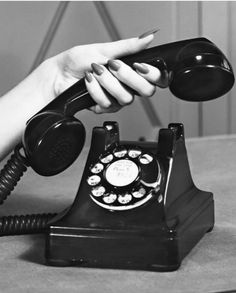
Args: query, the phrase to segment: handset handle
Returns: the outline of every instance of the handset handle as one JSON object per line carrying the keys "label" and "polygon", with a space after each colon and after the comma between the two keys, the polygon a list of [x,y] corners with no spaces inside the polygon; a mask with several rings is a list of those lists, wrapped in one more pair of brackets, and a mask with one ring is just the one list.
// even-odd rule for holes
{"label": "handset handle", "polygon": [[57,97],[42,109],[41,110],[40,112],[51,111],[55,111],[55,110],[64,114],[65,115],[69,116],[73,116],[75,113],[88,108],[95,105],[96,103],[91,97],[88,92],[85,83],[85,79],[83,78],[77,82],[63,92]]}

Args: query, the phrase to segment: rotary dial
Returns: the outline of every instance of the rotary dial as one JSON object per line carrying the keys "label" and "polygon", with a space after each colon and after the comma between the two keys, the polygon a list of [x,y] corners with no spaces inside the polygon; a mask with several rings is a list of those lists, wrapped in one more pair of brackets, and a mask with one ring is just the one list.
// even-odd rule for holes
{"label": "rotary dial", "polygon": [[93,201],[100,206],[106,209],[114,211],[119,211],[132,209],[143,205],[159,193],[160,189],[161,175],[161,171],[159,163],[152,153],[146,151],[132,146],[124,145],[126,146],[118,146],[108,153],[102,154],[97,162],[90,167],[90,171],[87,180],[90,190],[90,196]]}

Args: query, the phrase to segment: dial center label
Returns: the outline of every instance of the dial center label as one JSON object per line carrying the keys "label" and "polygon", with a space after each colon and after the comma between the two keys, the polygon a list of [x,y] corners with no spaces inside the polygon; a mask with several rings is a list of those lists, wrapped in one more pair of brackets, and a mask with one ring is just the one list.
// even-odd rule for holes
{"label": "dial center label", "polygon": [[111,184],[115,186],[121,187],[124,186],[131,184],[137,177],[139,172],[138,166],[132,161],[127,159],[122,159],[115,162],[114,162],[107,168],[106,173],[106,180]]}

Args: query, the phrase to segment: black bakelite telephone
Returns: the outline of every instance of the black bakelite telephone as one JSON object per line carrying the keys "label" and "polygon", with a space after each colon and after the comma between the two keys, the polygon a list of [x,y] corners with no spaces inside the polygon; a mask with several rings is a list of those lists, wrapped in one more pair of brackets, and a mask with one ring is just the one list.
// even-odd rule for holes
{"label": "black bakelite telephone", "polygon": [[[91,146],[78,193],[72,206],[58,214],[2,217],[0,221],[0,235],[35,233],[46,231],[47,235],[46,246],[46,259],[48,264],[61,266],[68,265],[141,269],[162,271],[177,270],[183,258],[204,235],[214,227],[214,206],[212,193],[199,190],[195,186],[191,177],[184,140],[183,124],[170,124],[168,128],[160,130],[158,142],[140,142],[120,141],[117,122],[105,122],[103,127],[94,127]],[[60,173],[73,163],[82,150],[85,139],[85,129],[82,123],[72,115],[95,104],[86,90],[84,79],[81,79],[32,117],[27,123],[22,143],[15,147],[15,151],[1,172],[0,177],[0,202],[3,203],[29,165],[40,175],[51,176]],[[212,42],[202,37],[160,45],[121,59],[131,67],[134,62],[144,62],[159,68],[161,72],[160,87],[168,87],[175,96],[186,101],[204,101],[217,98],[228,92],[234,84],[234,76],[232,68],[226,57]]]}

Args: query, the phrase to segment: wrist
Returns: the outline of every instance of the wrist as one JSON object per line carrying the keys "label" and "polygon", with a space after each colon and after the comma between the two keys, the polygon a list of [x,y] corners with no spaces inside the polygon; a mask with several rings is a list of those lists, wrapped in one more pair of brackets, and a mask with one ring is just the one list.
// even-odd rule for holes
{"label": "wrist", "polygon": [[38,103],[42,105],[42,107],[43,107],[53,100],[56,97],[55,86],[59,69],[55,57],[54,57],[47,59],[40,64],[25,80],[25,82],[29,84],[27,86],[32,88],[33,86],[33,95],[36,100],[31,102],[34,103]]}

